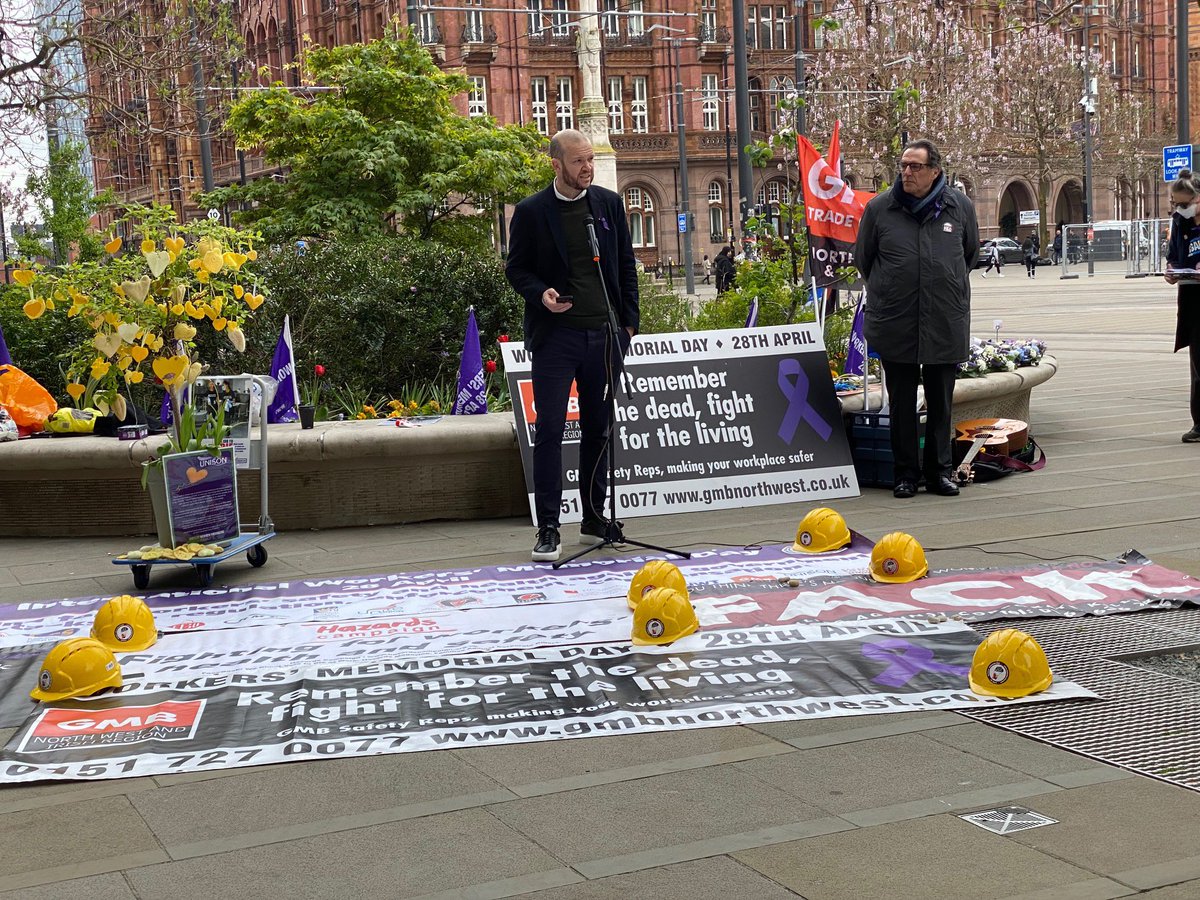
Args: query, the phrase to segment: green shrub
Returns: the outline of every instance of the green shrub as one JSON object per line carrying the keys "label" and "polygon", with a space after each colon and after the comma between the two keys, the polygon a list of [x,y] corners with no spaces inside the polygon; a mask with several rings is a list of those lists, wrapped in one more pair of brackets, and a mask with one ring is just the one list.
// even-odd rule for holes
{"label": "green shrub", "polygon": [[83,321],[55,315],[44,315],[33,321],[23,312],[23,305],[30,299],[28,289],[15,284],[0,287],[0,321],[13,364],[34,378],[54,396],[61,406],[74,406],[73,402],[65,392],[66,381],[64,375],[76,347],[91,336],[92,332]]}
{"label": "green shrub", "polygon": [[290,246],[259,255],[270,300],[247,330],[247,353],[240,357],[225,342],[201,348],[201,359],[214,361],[214,370],[267,372],[285,313],[290,315],[298,378],[309,381],[315,364],[324,365],[328,387],[366,398],[399,398],[410,384],[450,385],[456,380],[469,306],[474,305],[484,356],[491,354],[501,333],[520,341],[523,303],[507,284],[501,263],[490,251],[464,249],[397,236],[384,236],[311,246],[300,256]]}
{"label": "green shrub", "polygon": [[638,272],[639,287],[640,319],[639,334],[672,333],[690,330],[694,314],[689,300],[678,293],[669,284],[658,281],[643,271]]}

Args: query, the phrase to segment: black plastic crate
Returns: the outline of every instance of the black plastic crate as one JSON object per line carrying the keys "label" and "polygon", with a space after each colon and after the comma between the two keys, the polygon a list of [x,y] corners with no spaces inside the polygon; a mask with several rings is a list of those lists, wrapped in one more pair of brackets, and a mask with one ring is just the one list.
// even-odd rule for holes
{"label": "black plastic crate", "polygon": [[[849,438],[853,462],[860,486],[877,486],[890,488],[894,483],[894,457],[891,449],[890,428],[890,413],[860,412],[853,414],[848,426]],[[925,418],[922,413],[918,424],[919,444],[923,449],[924,441]]]}

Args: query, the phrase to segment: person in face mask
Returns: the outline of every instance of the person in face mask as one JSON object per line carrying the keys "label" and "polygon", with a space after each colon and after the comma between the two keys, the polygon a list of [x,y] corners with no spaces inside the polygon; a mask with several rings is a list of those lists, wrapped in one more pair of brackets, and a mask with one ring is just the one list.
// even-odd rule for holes
{"label": "person in face mask", "polygon": [[1200,443],[1200,275],[1191,274],[1200,267],[1200,188],[1189,169],[1183,169],[1170,187],[1170,196],[1174,211],[1172,216],[1165,279],[1170,284],[1179,284],[1177,304],[1177,326],[1174,350],[1189,348],[1190,376],[1190,410],[1193,426],[1181,436],[1184,443]]}

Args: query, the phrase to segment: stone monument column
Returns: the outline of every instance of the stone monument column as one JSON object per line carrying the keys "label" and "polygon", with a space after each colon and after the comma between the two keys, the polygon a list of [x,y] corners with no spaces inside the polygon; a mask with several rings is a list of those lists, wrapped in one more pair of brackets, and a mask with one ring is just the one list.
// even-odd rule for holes
{"label": "stone monument column", "polygon": [[595,169],[594,182],[617,192],[616,160],[615,152],[610,143],[607,122],[607,109],[600,67],[602,38],[596,0],[580,0],[580,15],[576,41],[579,64],[583,82],[582,98],[577,109],[577,128],[589,137],[595,152]]}

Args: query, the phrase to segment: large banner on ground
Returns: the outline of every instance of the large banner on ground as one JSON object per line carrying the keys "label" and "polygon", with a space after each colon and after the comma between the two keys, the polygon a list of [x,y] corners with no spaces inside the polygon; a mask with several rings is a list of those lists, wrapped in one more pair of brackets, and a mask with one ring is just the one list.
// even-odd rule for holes
{"label": "large banner on ground", "polygon": [[[858,496],[858,486],[819,326],[811,324],[638,336],[631,343],[617,400],[617,419],[614,430],[620,518]],[[530,501],[533,510],[532,447],[537,421],[531,379],[531,357],[522,343],[501,343]],[[562,522],[579,521],[579,425],[577,400],[573,391],[564,432]]]}
{"label": "large banner on ground", "polygon": [[1062,682],[1024,701],[1003,701],[970,693],[965,680],[979,636],[963,624],[895,621],[699,632],[665,647],[637,648],[615,644],[522,650],[202,678],[146,688],[131,685],[120,693],[93,701],[37,708],[0,753],[0,782],[114,778],[217,769],[278,762],[803,719],[916,710],[978,708],[993,704],[1095,696],[1074,683]]}

